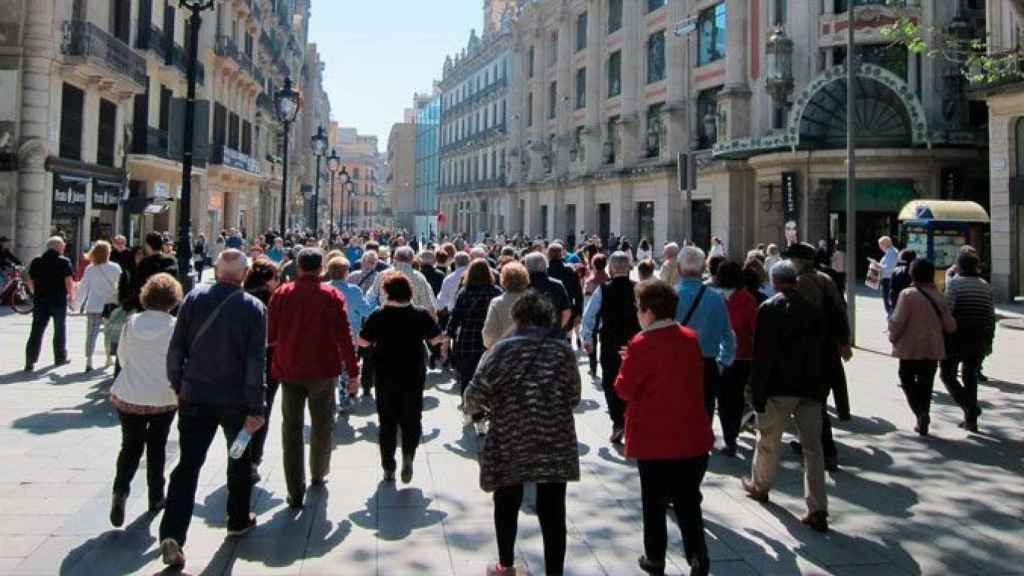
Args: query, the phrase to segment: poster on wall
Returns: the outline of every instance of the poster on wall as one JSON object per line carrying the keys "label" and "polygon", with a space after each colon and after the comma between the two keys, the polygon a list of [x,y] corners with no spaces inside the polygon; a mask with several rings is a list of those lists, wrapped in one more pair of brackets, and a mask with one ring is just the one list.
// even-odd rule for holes
{"label": "poster on wall", "polygon": [[89,179],[58,174],[53,175],[53,193],[52,212],[53,216],[83,217],[85,213],[86,201],[86,187]]}
{"label": "poster on wall", "polygon": [[791,245],[799,243],[799,192],[797,182],[798,173],[794,172],[782,172],[782,193],[783,215],[786,245]]}

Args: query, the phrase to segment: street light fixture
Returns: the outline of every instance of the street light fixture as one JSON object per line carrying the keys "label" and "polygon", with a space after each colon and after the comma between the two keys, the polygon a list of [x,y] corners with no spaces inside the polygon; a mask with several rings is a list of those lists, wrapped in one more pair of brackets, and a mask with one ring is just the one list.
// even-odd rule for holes
{"label": "street light fixture", "polygon": [[287,201],[289,134],[291,125],[295,120],[300,108],[300,94],[293,89],[293,84],[290,77],[286,77],[283,88],[274,95],[275,112],[284,129],[284,147],[280,217],[280,233],[282,237],[286,234],[287,226]]}
{"label": "street light fixture", "polygon": [[318,129],[316,134],[312,136],[311,141],[312,148],[316,159],[316,169],[314,195],[313,225],[312,227],[316,234],[319,234],[318,218],[319,206],[319,196],[320,174],[321,176],[320,165],[321,159],[325,154],[328,145],[328,141],[322,124]]}
{"label": "street light fixture", "polygon": [[191,269],[192,255],[191,232],[191,190],[194,146],[195,110],[199,32],[201,25],[201,13],[214,7],[216,0],[179,0],[179,6],[190,11],[188,22],[188,52],[186,62],[187,86],[182,167],[182,189],[179,201],[179,227],[177,247],[178,278],[186,290],[192,289]]}
{"label": "street light fixture", "polygon": [[[350,180],[350,176],[345,167],[343,167],[338,177],[340,183],[342,188],[342,199],[344,199]],[[344,208],[342,210],[341,217],[342,221],[341,232],[343,233],[347,223],[346,221]]]}
{"label": "street light fixture", "polygon": [[327,166],[330,173],[331,182],[330,183],[330,197],[329,216],[328,239],[329,243],[333,241],[335,225],[334,210],[335,203],[334,188],[335,178],[340,166],[340,160],[335,149],[332,149],[331,154],[327,159]]}

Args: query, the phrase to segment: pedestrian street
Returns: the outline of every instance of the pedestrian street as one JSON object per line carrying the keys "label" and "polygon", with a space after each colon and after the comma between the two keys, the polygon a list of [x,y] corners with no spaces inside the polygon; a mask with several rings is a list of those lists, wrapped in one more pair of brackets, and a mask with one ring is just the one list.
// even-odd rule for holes
{"label": "pedestrian street", "polygon": [[[1024,332],[1000,326],[979,395],[984,411],[979,435],[956,428],[961,413],[937,384],[931,437],[919,438],[897,382],[896,361],[890,357],[879,299],[859,297],[859,347],[847,368],[854,416],[851,422],[834,421],[841,470],[828,476],[831,532],[822,536],[798,522],[804,508],[799,459],[787,449],[771,503],[764,505],[746,498],[739,479],[750,472],[753,437],[743,433],[736,460],[713,454],[703,487],[705,520],[713,575],[1007,575],[1024,573],[1024,456],[1020,423],[1024,418]],[[425,402],[424,437],[411,484],[382,483],[377,444],[377,417],[370,402],[357,403],[351,415],[338,418],[334,431],[337,444],[326,486],[309,490],[305,509],[289,511],[281,467],[279,410],[273,415],[262,481],[252,493],[259,526],[243,540],[225,539],[225,450],[217,440],[203,469],[188,543],[185,573],[209,575],[481,575],[497,556],[490,497],[479,489],[476,455],[481,444],[472,427],[463,428],[452,377],[432,370]],[[120,433],[117,417],[107,398],[112,370],[82,374],[85,318],[74,316],[67,322],[72,364],[52,370],[48,345],[32,378],[21,372],[30,319],[4,310],[0,317],[0,574],[62,575],[153,574],[162,572],[156,533],[160,517],[146,514],[145,474],[136,474],[124,529],[112,529],[107,518]],[[623,576],[636,574],[642,541],[639,481],[636,468],[608,443],[609,426],[602,393],[586,375],[586,357],[579,355],[585,397],[575,413],[583,480],[568,485],[569,536],[565,574]],[[543,553],[538,522],[527,505],[521,515],[517,559],[533,575],[543,574]],[[669,574],[687,574],[678,530],[670,526]],[[177,459],[177,429],[168,445],[168,474]]]}

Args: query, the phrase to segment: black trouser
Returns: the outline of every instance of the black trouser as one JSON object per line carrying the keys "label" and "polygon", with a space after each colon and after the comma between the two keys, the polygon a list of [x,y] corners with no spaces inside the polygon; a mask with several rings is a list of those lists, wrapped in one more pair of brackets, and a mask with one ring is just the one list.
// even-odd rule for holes
{"label": "black trouser", "polygon": [[464,395],[466,389],[472,381],[474,375],[478,365],[483,355],[483,351],[480,352],[460,353],[457,358],[457,372],[459,385],[460,395]]}
{"label": "black trouser", "polygon": [[837,448],[833,436],[830,416],[825,405],[826,404],[822,404],[822,426],[821,439],[823,454],[826,459],[833,459],[837,458],[838,454]]}
{"label": "black trouser", "polygon": [[33,310],[33,317],[29,339],[26,348],[26,364],[35,364],[38,360],[40,354],[43,336],[51,318],[54,324],[53,345],[53,353],[55,362],[59,363],[64,361],[68,358],[66,343],[66,320],[67,308],[63,305],[50,305],[37,303]]}
{"label": "black trouser", "polygon": [[365,394],[368,394],[374,387],[376,377],[376,373],[374,366],[373,355],[374,351],[373,347],[359,348],[358,354],[361,360],[362,370],[360,381],[361,385]]}
{"label": "black trouser", "polygon": [[721,385],[721,374],[719,370],[719,366],[715,358],[704,358],[704,381],[705,405],[709,421],[713,422],[716,403],[716,398]]}
{"label": "black trouser", "polygon": [[910,408],[917,418],[928,418],[931,404],[934,384],[934,379],[937,368],[938,362],[933,360],[901,360],[899,362],[899,378]]}
{"label": "black trouser", "polygon": [[174,411],[160,414],[140,415],[118,411],[122,434],[121,448],[117,460],[117,468],[113,488],[115,494],[126,497],[130,494],[130,487],[144,450],[147,458],[146,466],[148,490],[148,501],[151,506],[163,499],[165,486],[164,471],[166,456],[166,443],[175,415]]}
{"label": "black trouser", "polygon": [[[955,402],[961,407],[965,414],[965,419],[969,422],[975,422],[982,412],[977,402],[978,390],[978,380],[979,366],[983,355],[971,356],[949,357],[941,363],[941,378],[948,392]],[[957,370],[962,363],[961,372],[963,383],[957,378]]]}
{"label": "black trouser", "polygon": [[719,404],[719,416],[726,445],[735,448],[745,407],[745,388],[749,379],[752,362],[748,360],[737,360],[725,370],[720,382],[721,386],[718,392]]}
{"label": "black trouser", "polygon": [[705,539],[701,505],[702,501],[701,484],[707,469],[708,455],[703,455],[695,458],[671,460],[639,460],[638,465],[641,483],[645,555],[648,560],[657,565],[664,565],[667,545],[666,502],[671,502],[682,535],[686,557],[691,564],[695,558],[705,560],[708,553]]}
{"label": "black trouser", "polygon": [[263,426],[254,434],[251,443],[251,447],[252,461],[254,465],[260,465],[263,460],[264,450],[270,424],[273,407],[276,394],[280,385],[280,381],[268,377],[266,381],[266,408],[264,414],[265,421]]}
{"label": "black trouser", "polygon": [[422,436],[423,382],[397,381],[378,372],[377,393],[376,403],[379,422],[379,443],[382,466],[385,470],[394,470],[397,466],[395,458],[398,440],[398,428],[401,428],[403,458],[413,459]]}
{"label": "black trouser", "polygon": [[881,292],[881,296],[883,300],[884,309],[885,309],[887,317],[891,316],[894,306],[890,299],[892,278],[882,278],[880,284]]}
{"label": "black trouser", "polygon": [[831,390],[835,407],[838,414],[841,419],[845,419],[849,418],[851,411],[847,381],[843,362],[840,355],[836,354],[832,356],[830,364],[831,368],[829,371],[835,374]]}
{"label": "black trouser", "polygon": [[[546,575],[559,575],[563,573],[567,540],[565,499],[566,499],[566,482],[537,483],[536,512],[541,528],[544,546],[545,570]],[[512,567],[515,561],[514,552],[518,527],[518,517],[523,498],[523,484],[499,488],[494,493],[494,518],[499,554],[499,561],[503,567]]]}
{"label": "black trouser", "polygon": [[[180,454],[179,462],[171,475],[165,511],[160,526],[160,541],[172,537],[179,545],[184,546],[193,511],[199,476],[209,449],[216,435],[218,428],[222,429],[228,448],[232,444],[243,426],[247,416],[244,408],[186,404],[180,408],[178,421]],[[227,503],[228,529],[241,529],[248,525],[252,487],[251,450],[247,449],[239,460],[228,458],[227,475],[228,499]]]}
{"label": "black trouser", "polygon": [[591,341],[592,346],[591,350],[588,354],[589,364],[589,370],[592,375],[597,375],[598,359],[598,336],[596,331],[592,334]]}
{"label": "black trouser", "polygon": [[601,381],[610,417],[615,428],[624,427],[625,402],[619,396],[613,387],[621,365],[621,358],[616,347],[602,345],[600,358],[602,375]]}

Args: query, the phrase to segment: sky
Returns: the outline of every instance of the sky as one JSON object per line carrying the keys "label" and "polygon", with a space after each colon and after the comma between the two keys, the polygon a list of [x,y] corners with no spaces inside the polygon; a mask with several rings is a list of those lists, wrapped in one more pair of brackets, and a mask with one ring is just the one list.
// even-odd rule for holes
{"label": "sky", "polygon": [[378,136],[380,149],[384,152],[392,124],[403,121],[403,110],[412,106],[414,92],[429,93],[435,79],[440,80],[445,56],[456,52],[467,44],[471,28],[482,31],[482,0],[313,0],[308,41],[316,44],[325,66],[324,87],[330,98],[333,118],[345,127],[357,127],[360,133]]}

